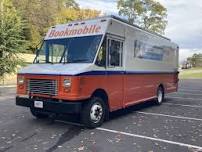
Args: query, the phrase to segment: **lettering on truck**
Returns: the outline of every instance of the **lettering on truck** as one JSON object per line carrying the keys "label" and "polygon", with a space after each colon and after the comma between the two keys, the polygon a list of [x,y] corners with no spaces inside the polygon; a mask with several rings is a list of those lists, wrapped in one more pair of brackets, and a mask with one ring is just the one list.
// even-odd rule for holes
{"label": "lettering on truck", "polygon": [[53,29],[51,30],[49,35],[47,36],[50,38],[64,37],[71,36],[80,35],[93,34],[100,33],[101,27],[102,26],[92,25],[88,26],[86,25],[85,27],[81,28],[67,28],[64,30],[58,31]]}

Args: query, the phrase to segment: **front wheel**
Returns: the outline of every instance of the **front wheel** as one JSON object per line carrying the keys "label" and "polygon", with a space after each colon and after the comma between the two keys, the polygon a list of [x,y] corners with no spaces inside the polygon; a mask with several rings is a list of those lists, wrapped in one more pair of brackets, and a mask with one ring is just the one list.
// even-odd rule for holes
{"label": "front wheel", "polygon": [[156,103],[159,105],[161,105],[164,100],[164,90],[161,86],[160,87],[159,86],[157,90],[157,94]]}
{"label": "front wheel", "polygon": [[88,101],[86,101],[88,102],[84,104],[81,114],[81,120],[84,125],[89,128],[95,128],[101,126],[104,120],[106,112],[106,105],[102,99],[97,97],[93,97]]}

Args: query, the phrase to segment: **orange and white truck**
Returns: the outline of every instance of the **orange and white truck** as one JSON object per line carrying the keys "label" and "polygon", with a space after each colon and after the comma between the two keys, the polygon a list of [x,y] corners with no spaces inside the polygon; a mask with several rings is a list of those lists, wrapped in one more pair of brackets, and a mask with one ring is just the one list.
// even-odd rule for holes
{"label": "orange and white truck", "polygon": [[29,107],[33,115],[38,118],[47,117],[52,114],[79,114],[82,123],[88,127],[93,128],[101,125],[106,118],[108,118],[110,112],[153,99],[159,104],[163,102],[165,94],[178,91],[178,58],[179,50],[178,46],[169,39],[158,34],[152,33],[137,26],[129,23],[124,20],[114,16],[108,16],[82,21],[76,21],[69,23],[55,26],[50,28],[44,39],[43,43],[36,53],[36,57],[32,65],[23,68],[18,72],[17,85],[16,105]]}

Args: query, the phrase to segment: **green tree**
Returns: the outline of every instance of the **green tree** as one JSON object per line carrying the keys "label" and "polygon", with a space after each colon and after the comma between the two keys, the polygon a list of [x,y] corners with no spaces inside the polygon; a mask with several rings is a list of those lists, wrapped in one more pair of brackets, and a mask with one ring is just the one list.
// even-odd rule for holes
{"label": "green tree", "polygon": [[196,53],[192,55],[194,56],[187,58],[188,61],[190,61],[194,68],[195,67],[202,67],[202,54],[201,53],[197,54]]}
{"label": "green tree", "polygon": [[129,22],[132,23],[134,23],[138,25],[143,28],[147,29],[147,30],[161,34],[165,34],[164,33],[167,23],[167,19],[166,21],[167,15],[167,9],[158,2],[154,0],[118,0],[118,2],[117,6],[119,10],[119,15],[125,16],[127,17]]}
{"label": "green tree", "polygon": [[22,18],[26,21],[27,25],[27,27],[24,32],[24,34],[26,38],[29,42],[28,50],[30,50],[34,52],[35,50],[36,45],[39,43],[47,30],[47,28],[53,25],[54,19],[54,15],[60,7],[63,7],[55,2],[60,0],[53,1],[51,0],[42,0],[44,1],[38,0],[13,0],[15,7],[21,12],[22,16]]}
{"label": "green tree", "polygon": [[78,3],[77,3],[73,0],[62,0],[61,3],[64,3],[66,8],[71,8],[78,9],[79,7]]}
{"label": "green tree", "polygon": [[24,48],[25,44],[24,38],[22,34],[23,28],[23,23],[21,18],[14,7],[13,6],[11,1],[9,0],[0,0],[0,77],[4,76],[4,74],[8,74],[14,72],[15,72],[16,68],[21,62],[17,55],[17,53],[21,52]]}
{"label": "green tree", "polygon": [[101,12],[96,10],[88,9],[83,9],[77,8],[79,9],[70,8],[66,8],[64,9],[63,9],[59,12],[58,13],[56,19],[55,17],[56,21],[55,21],[58,25],[58,23],[62,24],[60,23],[66,23],[70,21],[76,20],[80,20],[92,18],[99,16]]}

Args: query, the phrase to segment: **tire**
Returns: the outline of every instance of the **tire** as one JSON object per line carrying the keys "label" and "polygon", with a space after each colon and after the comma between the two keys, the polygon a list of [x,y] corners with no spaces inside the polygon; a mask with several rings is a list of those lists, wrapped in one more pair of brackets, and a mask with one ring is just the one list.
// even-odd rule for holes
{"label": "tire", "polygon": [[36,109],[31,107],[30,110],[31,114],[38,119],[44,119],[50,117],[47,115],[37,111]]}
{"label": "tire", "polygon": [[91,129],[101,126],[103,123],[106,115],[107,107],[105,103],[101,98],[97,97],[92,97],[90,100],[85,103],[82,109],[81,116],[81,121],[87,128],[91,128]]}
{"label": "tire", "polygon": [[161,105],[165,98],[164,97],[164,91],[163,87],[159,86],[157,90],[157,94],[156,103],[157,105]]}

